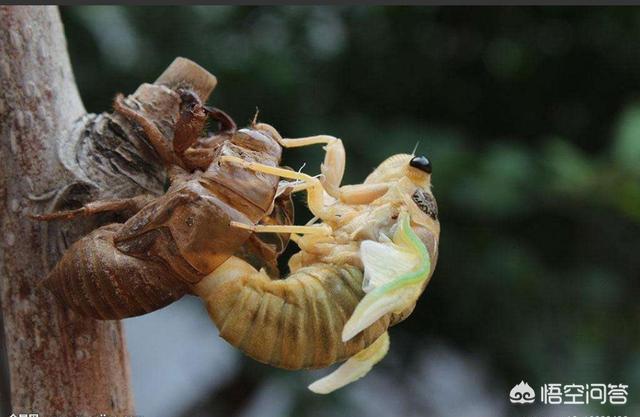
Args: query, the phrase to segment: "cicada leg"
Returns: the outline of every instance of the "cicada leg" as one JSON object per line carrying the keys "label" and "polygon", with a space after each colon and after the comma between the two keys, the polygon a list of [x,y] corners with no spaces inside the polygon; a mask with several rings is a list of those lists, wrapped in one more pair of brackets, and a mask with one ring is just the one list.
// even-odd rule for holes
{"label": "cicada leg", "polygon": [[324,161],[321,166],[322,177],[320,181],[324,187],[325,191],[334,198],[340,198],[340,193],[339,189],[344,174],[346,159],[344,147],[341,140],[332,136],[326,135],[319,135],[301,138],[289,139],[275,138],[284,148],[293,148],[313,145],[318,144],[325,144],[325,150],[326,152]]}
{"label": "cicada leg", "polygon": [[233,221],[229,223],[233,227],[252,231],[256,233],[280,233],[303,234],[323,234],[327,235],[331,234],[332,230],[328,225],[322,224],[315,226],[284,225],[252,225]]}
{"label": "cicada leg", "polygon": [[77,217],[84,216],[89,216],[109,212],[123,212],[128,214],[128,217],[132,216],[139,211],[156,197],[149,195],[140,195],[135,197],[110,200],[100,200],[91,202],[77,209],[60,211],[51,213],[29,216],[39,221],[66,220],[70,220]]}
{"label": "cicada leg", "polygon": [[[322,177],[319,179],[325,190],[330,196],[338,199],[347,204],[367,204],[385,194],[388,189],[388,184],[384,183],[368,184],[362,184],[341,186],[341,184],[346,164],[346,156],[344,147],[341,140],[332,136],[326,135],[319,135],[300,138],[282,138],[278,135],[273,136],[283,148],[292,148],[301,147],[319,144],[326,144],[325,149],[326,153],[324,161],[321,166]],[[309,188],[309,183],[303,183],[293,187],[291,192],[297,192]],[[260,126],[268,126],[261,123]]]}

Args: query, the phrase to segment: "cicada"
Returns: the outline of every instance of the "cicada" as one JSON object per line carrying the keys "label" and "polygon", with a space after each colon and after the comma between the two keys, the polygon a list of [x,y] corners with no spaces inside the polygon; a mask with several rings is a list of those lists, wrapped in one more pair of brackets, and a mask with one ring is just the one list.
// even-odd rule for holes
{"label": "cicada", "polygon": [[[140,196],[124,200],[95,202],[74,211],[41,216],[45,220],[126,208],[134,214],[124,222],[102,226],[72,245],[44,282],[67,306],[84,315],[101,319],[119,319],[153,311],[191,292],[202,298],[212,319],[224,339],[258,361],[287,369],[320,368],[346,360],[335,372],[310,386],[314,392],[327,393],[362,376],[387,353],[389,345],[388,328],[408,317],[432,276],[437,260],[440,229],[437,205],[431,189],[431,163],[426,157],[400,153],[385,160],[361,184],[341,185],[347,159],[342,140],[325,135],[285,140],[271,125],[255,122],[240,131],[224,112],[206,107],[190,91],[181,91],[181,108],[172,145],[154,139],[156,126],[145,124],[145,119],[116,100],[116,108],[143,128],[166,167],[169,180],[167,192],[159,197]],[[283,148],[325,144],[326,153],[319,177],[279,166]],[[294,225],[289,195],[305,191],[308,207],[315,217],[310,225]],[[287,277],[280,277],[275,264],[290,238],[301,250],[290,259]],[[221,129],[216,135],[200,135],[207,117],[220,121]],[[278,237],[267,244],[266,233]]]}
{"label": "cicada", "polygon": [[325,143],[327,151],[319,178],[231,156],[221,157],[219,162],[290,180],[292,192],[306,191],[309,208],[318,224],[299,226],[258,225],[234,221],[232,227],[262,233],[288,233],[301,250],[289,260],[290,274],[283,279],[274,279],[236,256],[230,258],[195,286],[195,293],[205,300],[209,314],[224,339],[258,361],[286,369],[319,368],[348,359],[337,371],[310,386],[313,391],[321,393],[329,392],[362,376],[385,355],[389,345],[388,328],[404,319],[413,311],[416,301],[428,283],[436,265],[440,230],[437,205],[431,189],[431,163],[426,157],[407,154],[394,155],[379,165],[362,184],[340,186],[345,166],[345,151],[341,140],[325,135],[296,139],[281,139],[276,131],[271,135],[285,148]]}

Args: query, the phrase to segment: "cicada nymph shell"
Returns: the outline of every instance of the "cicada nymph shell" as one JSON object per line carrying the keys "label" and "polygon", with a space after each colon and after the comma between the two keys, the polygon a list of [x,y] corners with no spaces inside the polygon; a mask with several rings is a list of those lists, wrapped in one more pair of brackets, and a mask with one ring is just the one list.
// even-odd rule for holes
{"label": "cicada nymph shell", "polygon": [[[234,221],[250,224],[273,220],[273,216],[279,216],[278,221],[292,221],[292,213],[284,197],[275,202],[278,193],[279,178],[273,175],[256,173],[241,167],[218,163],[221,157],[230,156],[275,167],[279,166],[282,149],[273,136],[272,128],[257,129],[253,126],[239,131],[223,112],[216,111],[226,129],[216,136],[186,139],[185,135],[200,134],[193,126],[202,107],[191,93],[181,91],[182,105],[176,112],[177,128],[181,135],[176,135],[173,149],[164,149],[164,153],[171,151],[173,155],[164,157],[171,184],[164,195],[145,201],[135,214],[123,223],[116,223],[101,227],[73,244],[44,281],[45,285],[69,307],[83,315],[99,319],[119,319],[151,312],[172,302],[189,292],[191,287],[233,255],[243,251],[242,246],[253,236],[251,231],[234,229],[229,224]],[[261,239],[253,239],[252,244],[260,246],[264,264],[270,264],[284,248],[287,237],[283,234],[281,248],[262,243]],[[135,122],[146,126],[139,114],[131,116]],[[96,210],[101,201],[85,207],[86,211]],[[106,207],[117,206],[117,202],[101,202]],[[40,217],[46,219],[56,218],[56,214]]]}

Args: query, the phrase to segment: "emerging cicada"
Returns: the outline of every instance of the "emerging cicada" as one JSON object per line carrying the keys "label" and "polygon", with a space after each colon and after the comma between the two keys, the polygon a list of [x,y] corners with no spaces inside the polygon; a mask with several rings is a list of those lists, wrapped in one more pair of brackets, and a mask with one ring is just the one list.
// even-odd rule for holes
{"label": "emerging cicada", "polygon": [[[412,312],[418,298],[428,283],[436,264],[440,229],[436,203],[431,190],[431,164],[427,158],[406,154],[393,155],[375,169],[362,184],[340,187],[345,165],[345,152],[341,141],[331,136],[319,136],[296,139],[282,139],[274,129],[271,134],[284,148],[324,143],[327,151],[320,178],[230,156],[221,157],[220,162],[292,180],[290,186],[294,192],[306,190],[309,209],[321,223],[307,226],[264,226],[233,221],[232,225],[238,229],[259,232],[289,233],[301,250],[289,262],[291,273],[284,279],[273,279],[237,257],[232,257],[196,285],[195,292],[204,299],[211,317],[226,340],[259,361],[288,369],[324,367],[351,357],[336,372],[309,386],[314,392],[327,393],[362,376],[385,355],[389,344],[387,328],[403,320]],[[262,130],[270,127],[258,125]]]}
{"label": "emerging cicada", "polygon": [[[408,154],[393,155],[377,167],[362,184],[341,186],[345,165],[345,152],[341,140],[325,135],[285,140],[272,126],[254,122],[249,128],[237,130],[232,120],[223,112],[204,106],[190,90],[178,90],[180,104],[174,119],[172,144],[165,141],[158,127],[118,97],[114,108],[141,128],[167,169],[170,185],[161,197],[141,196],[122,200],[93,202],[79,209],[36,217],[46,220],[117,210],[133,213],[125,222],[102,226],[72,245],[44,282],[68,307],[84,315],[100,319],[119,319],[153,311],[189,293],[200,295],[223,338],[260,362],[288,369],[319,368],[348,359],[337,371],[310,386],[314,392],[327,393],[364,375],[389,349],[388,327],[408,317],[427,284],[436,266],[440,228],[436,203],[431,190],[431,165],[427,158]],[[282,149],[316,144],[326,144],[326,154],[319,178],[280,167]],[[306,191],[309,208],[315,216],[314,224],[294,225],[289,193]],[[288,277],[279,279],[275,261],[291,238],[301,250],[290,259]],[[214,136],[200,136],[208,117],[218,121],[222,130]],[[263,233],[276,237],[270,244]]]}

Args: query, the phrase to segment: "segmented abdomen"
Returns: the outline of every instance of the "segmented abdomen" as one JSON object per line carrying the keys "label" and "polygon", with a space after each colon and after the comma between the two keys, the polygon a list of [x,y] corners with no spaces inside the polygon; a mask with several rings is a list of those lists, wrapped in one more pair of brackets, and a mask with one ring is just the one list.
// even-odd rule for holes
{"label": "segmented abdomen", "polygon": [[123,224],[111,224],[97,229],[73,244],[44,281],[45,286],[73,310],[86,316],[98,319],[118,319],[140,315],[159,309],[180,298],[188,291],[187,286],[179,279],[162,263],[147,259],[143,260],[125,254],[114,247],[113,236],[122,228]]}
{"label": "segmented abdomen", "polygon": [[348,358],[375,341],[392,323],[389,315],[385,316],[347,343],[341,341],[342,329],[358,303],[364,296],[362,289],[362,272],[354,267],[319,264],[300,269],[285,279],[272,280],[266,274],[258,273],[245,262],[237,258],[231,258],[212,273],[204,278],[195,288],[196,293],[205,300],[210,315],[224,339],[258,361],[287,369],[320,368]]}

